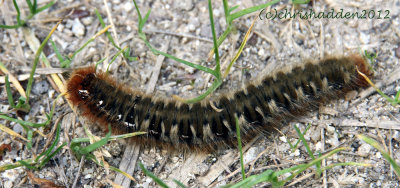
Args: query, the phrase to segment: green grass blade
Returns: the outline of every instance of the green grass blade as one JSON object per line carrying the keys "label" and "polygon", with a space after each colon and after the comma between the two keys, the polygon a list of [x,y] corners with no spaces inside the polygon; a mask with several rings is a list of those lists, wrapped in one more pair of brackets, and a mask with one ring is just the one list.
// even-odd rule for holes
{"label": "green grass blade", "polygon": [[[223,34],[218,38],[217,43],[218,48],[227,37],[231,32],[235,32],[237,30],[232,26],[228,26],[226,30],[223,33]],[[214,52],[214,48],[213,46],[212,52]]]}
{"label": "green grass blade", "polygon": [[0,166],[0,172],[4,172],[4,171],[16,168],[23,166],[23,164],[19,162],[17,162],[13,164],[7,164]]}
{"label": "green grass blade", "polygon": [[184,188],[186,188],[186,186],[181,182],[175,179],[173,180],[179,187]]}
{"label": "green grass blade", "polygon": [[52,40],[50,40],[51,45],[57,57],[60,62],[64,62],[65,60],[64,58],[59,51],[54,41]]}
{"label": "green grass blade", "polygon": [[6,75],[5,78],[5,84],[6,90],[8,101],[11,107],[14,108],[16,107],[14,101],[11,90],[10,83],[8,77],[8,75]]}
{"label": "green grass blade", "polygon": [[229,14],[230,13],[239,7],[239,5],[232,7],[228,9]]}
{"label": "green grass blade", "polygon": [[169,186],[156,176],[151,172],[145,168],[143,164],[139,162],[139,165],[142,170],[145,174],[151,178],[160,186],[164,188],[168,188]]}
{"label": "green grass blade", "polygon": [[25,0],[29,8],[31,14],[32,14],[36,13],[35,12],[34,13],[35,9],[31,1],[29,0]]}
{"label": "green grass blade", "polygon": [[28,149],[32,149],[32,142],[33,134],[33,130],[29,129],[27,132],[27,140],[28,138],[27,147]]}
{"label": "green grass blade", "polygon": [[107,58],[105,57],[103,58],[97,62],[96,61],[95,68],[97,70],[98,65],[105,61]]}
{"label": "green grass blade", "polygon": [[27,126],[31,127],[36,128],[42,127],[48,124],[49,122],[49,120],[45,121],[47,122],[41,123],[34,123],[30,122],[17,119],[9,117],[5,115],[0,115],[0,118],[10,121],[21,124],[23,126]]}
{"label": "green grass blade", "polygon": [[[297,140],[296,144],[292,145],[292,144],[288,138],[286,136],[286,139],[288,142],[292,150],[293,153],[296,149],[297,149],[298,145],[299,144],[301,140],[299,140],[301,139]],[[308,131],[311,126],[311,124],[308,124],[306,128],[302,134],[305,135],[307,131]]]}
{"label": "green grass blade", "polygon": [[85,147],[80,149],[79,152],[82,155],[86,155],[95,150],[103,146],[108,142],[111,135],[111,128],[109,125],[109,131],[106,135],[105,137],[98,141]]}
{"label": "green grass blade", "polygon": [[[182,63],[186,65],[202,71],[212,74],[212,75],[216,76],[216,72],[212,69],[196,64],[189,62],[166,53],[153,48],[153,47],[149,44],[151,46],[149,47],[153,53],[160,54],[164,56],[174,60],[180,63]],[[149,42],[145,41],[146,42],[148,43]]]}
{"label": "green grass blade", "polygon": [[106,71],[107,74],[109,70],[109,68],[114,61],[115,61],[117,57],[127,49],[127,47],[126,47],[122,49],[115,55],[114,56],[108,65]]}
{"label": "green grass blade", "polygon": [[55,1],[52,1],[47,4],[41,7],[36,10],[36,14],[41,12],[55,4]]}
{"label": "green grass blade", "polygon": [[[333,150],[326,154],[322,156],[317,158],[309,163],[305,164],[303,164],[296,166],[296,169],[298,169],[294,172],[292,172],[292,175],[281,181],[284,183],[285,183],[291,180],[298,175],[303,172],[308,168],[321,162],[322,160],[327,158],[337,153],[346,149],[346,148],[341,147],[343,148],[338,148]],[[286,173],[285,170],[284,172],[280,172],[282,173]],[[279,173],[278,171],[277,173]]]}
{"label": "green grass blade", "polygon": [[312,152],[307,142],[304,137],[304,135],[296,125],[294,125],[294,127],[299,137],[299,138],[303,143],[309,156],[310,156],[314,161],[315,157]]}
{"label": "green grass blade", "polygon": [[144,25],[148,19],[149,16],[151,12],[151,9],[149,9],[146,14],[145,16],[141,21],[139,25],[139,29],[141,33],[142,31],[142,30],[144,26]]}
{"label": "green grass blade", "polygon": [[395,100],[394,100],[397,105],[400,101],[399,102],[400,93],[400,89],[399,89],[395,97]]}
{"label": "green grass blade", "polygon": [[5,25],[0,25],[0,28],[5,29],[15,29],[19,27],[21,26],[19,25],[11,25],[13,26]]}
{"label": "green grass blade", "polygon": [[367,167],[371,167],[374,165],[363,163],[349,162],[345,162],[343,163],[338,163],[329,165],[321,169],[323,171],[330,169],[334,168],[332,167],[341,166],[358,166]]}
{"label": "green grass blade", "polygon": [[43,49],[47,43],[47,42],[50,38],[52,34],[56,29],[61,22],[60,20],[56,25],[57,26],[54,26],[50,32],[41,44],[37,51],[35,55],[35,57],[32,68],[28,82],[27,88],[26,91],[26,104],[29,105],[29,99],[33,82],[33,77],[35,73],[39,60],[41,54],[43,50]]}
{"label": "green grass blade", "polygon": [[[135,136],[147,134],[147,132],[132,132],[134,133],[130,133],[119,135],[114,135],[109,137],[109,141],[113,141],[113,140],[129,138]],[[73,140],[72,138],[71,144],[77,144],[85,142],[90,142],[90,138],[74,138]]]}
{"label": "green grass blade", "polygon": [[277,176],[276,176],[274,171],[271,170],[267,170],[262,173],[257,175],[250,176],[242,181],[235,184],[231,186],[226,186],[232,188],[251,187],[259,183],[264,182],[278,182]]}
{"label": "green grass blade", "polygon": [[139,9],[137,5],[135,0],[133,0],[133,2],[135,6],[135,8],[138,14],[139,21],[143,20],[142,19],[142,17]]}
{"label": "green grass blade", "polygon": [[125,172],[115,167],[110,165],[109,168],[114,171],[120,173],[126,177],[127,177],[132,180],[136,182],[136,181],[132,176]]}
{"label": "green grass blade", "polygon": [[[299,136],[300,139],[303,143],[309,156],[314,160],[315,160],[315,157],[309,146],[308,142],[305,140],[304,135],[305,134],[302,134],[299,128],[296,125],[294,126],[296,131]],[[322,173],[321,169],[321,165],[320,163],[316,163],[317,173],[319,177],[320,173]],[[308,130],[307,128],[306,130]]]}
{"label": "green grass blade", "polygon": [[215,30],[215,26],[214,22],[212,5],[211,0],[208,0],[209,17],[210,21],[212,34],[213,38],[214,52],[216,61],[215,74],[216,79],[219,80],[221,79],[220,62],[218,48],[217,43],[217,39]]}
{"label": "green grass blade", "polygon": [[357,135],[357,137],[375,148],[379,151],[382,155],[390,164],[393,168],[399,180],[400,180],[400,168],[399,164],[397,164],[395,160],[391,157],[389,153],[383,149],[383,148],[378,142],[373,139],[368,137],[361,134],[359,135]]}
{"label": "green grass blade", "polygon": [[38,169],[34,166],[33,166],[28,162],[21,160],[17,162],[19,163],[28,168],[29,169],[34,170]]}
{"label": "green grass blade", "polygon": [[307,4],[311,1],[309,0],[292,0],[292,3],[295,4]]}
{"label": "green grass blade", "polygon": [[243,159],[243,154],[241,138],[240,133],[240,127],[238,119],[236,115],[235,116],[236,131],[237,135],[238,147],[240,156],[240,160],[241,168],[242,178],[243,180],[246,179],[245,170]]}
{"label": "green grass blade", "polygon": [[[121,50],[121,48],[116,44],[111,35],[107,30],[105,33],[107,37],[114,47],[118,49],[119,50]],[[102,28],[105,28],[106,26],[103,19],[102,18],[102,17],[98,11],[99,10],[95,9],[95,13],[97,17],[101,24]]]}
{"label": "green grass blade", "polygon": [[251,31],[253,28],[255,21],[254,19],[252,24],[253,25],[251,25],[246,33],[244,38],[240,46],[238,51],[235,56],[231,61],[230,63],[226,69],[224,75],[223,73],[223,78],[227,77],[227,76],[229,73],[231,68],[236,61],[238,59],[242,52],[248,40],[248,38],[250,35]]}
{"label": "green grass blade", "polygon": [[52,150],[53,150],[58,143],[60,134],[60,123],[58,123],[56,131],[56,135],[55,139],[49,148],[45,151],[40,154],[35,160],[36,163],[42,156],[48,156]]}
{"label": "green grass blade", "polygon": [[38,168],[41,168],[51,159],[66,145],[67,145],[67,143],[63,143],[63,144],[59,146],[56,150],[49,155],[47,155],[47,157],[42,160]]}
{"label": "green grass blade", "polygon": [[235,13],[231,14],[230,15],[228,21],[231,22],[236,19],[241,17],[247,14],[249,14],[257,11],[272,5],[280,1],[278,0],[274,0],[267,3],[260,5],[244,9]]}
{"label": "green grass blade", "polygon": [[22,25],[22,23],[20,17],[20,10],[18,5],[16,1],[17,0],[13,0],[13,4],[17,12],[17,18],[16,16],[17,22],[18,27]]}
{"label": "green grass blade", "polygon": [[37,12],[37,0],[33,0],[33,8],[35,15]]}
{"label": "green grass blade", "polygon": [[211,86],[211,87],[208,88],[207,91],[200,95],[194,98],[190,99],[184,100],[185,102],[190,104],[191,103],[195,103],[200,101],[207,97],[207,96],[216,90],[222,83],[222,81],[216,80],[215,80]]}

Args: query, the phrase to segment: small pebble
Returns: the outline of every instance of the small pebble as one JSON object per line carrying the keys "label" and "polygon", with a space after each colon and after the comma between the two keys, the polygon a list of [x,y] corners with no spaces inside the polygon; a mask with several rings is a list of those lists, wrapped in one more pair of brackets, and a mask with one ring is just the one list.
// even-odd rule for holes
{"label": "small pebble", "polygon": [[19,124],[15,124],[13,127],[13,131],[20,134],[24,131],[24,128]]}
{"label": "small pebble", "polygon": [[81,19],[83,24],[87,26],[92,24],[93,22],[93,17],[85,17]]}
{"label": "small pebble", "polygon": [[244,154],[243,159],[243,161],[245,164],[253,160],[257,157],[258,153],[258,149],[256,147],[252,147]]}
{"label": "small pebble", "polygon": [[84,176],[84,179],[91,179],[92,177],[92,175],[90,174],[88,174]]}
{"label": "small pebble", "polygon": [[34,83],[32,89],[32,93],[39,95],[39,94],[43,94],[47,92],[48,92],[49,88],[49,85],[46,80],[44,80],[37,83]]}
{"label": "small pebble", "polygon": [[310,132],[310,136],[311,140],[315,141],[319,141],[321,136],[321,130],[317,128],[318,129],[311,129]]}
{"label": "small pebble", "polygon": [[194,8],[193,0],[187,0],[183,1],[175,1],[174,0],[175,4],[174,6],[179,9],[187,11],[188,11]]}
{"label": "small pebble", "polygon": [[4,184],[4,188],[12,188],[13,186],[13,185],[12,181],[6,181]]}
{"label": "small pebble", "polygon": [[72,31],[74,35],[78,37],[82,37],[85,33],[85,29],[84,25],[80,22],[78,18],[75,18],[72,25]]}
{"label": "small pebble", "polygon": [[3,112],[7,112],[8,111],[10,106],[8,105],[4,105],[0,104],[0,111]]}
{"label": "small pebble", "polygon": [[376,156],[379,160],[382,156],[380,152],[377,152],[376,155]]}
{"label": "small pebble", "polygon": [[124,11],[128,12],[133,9],[133,3],[131,1],[127,1],[123,6]]}
{"label": "small pebble", "polygon": [[363,157],[365,157],[369,156],[370,153],[372,149],[372,146],[366,143],[363,143],[358,149],[357,154]]}
{"label": "small pebble", "polygon": [[326,128],[327,132],[331,133],[332,134],[336,133],[335,132],[335,127],[327,125]]}
{"label": "small pebble", "polygon": [[300,151],[301,150],[297,149],[292,153],[290,153],[290,156],[293,156],[291,157],[296,156],[296,157],[300,156]]}
{"label": "small pebble", "polygon": [[394,139],[398,141],[400,141],[400,131],[395,131],[392,137]]}
{"label": "small pebble", "polygon": [[369,35],[362,32],[361,32],[359,36],[360,36],[360,41],[364,44],[368,44],[370,41],[370,36]]}
{"label": "small pebble", "polygon": [[340,144],[337,134],[334,134],[332,137],[327,140],[327,143],[331,144],[333,147],[338,147]]}
{"label": "small pebble", "polygon": [[286,143],[287,141],[286,137],[285,136],[281,136],[280,135],[279,140],[281,140],[281,141]]}
{"label": "small pebble", "polygon": [[400,43],[399,43],[397,48],[395,50],[395,56],[400,59]]}
{"label": "small pebble", "polygon": [[315,146],[315,150],[318,151],[322,151],[323,147],[322,149],[322,143],[321,142],[317,142],[317,144]]}

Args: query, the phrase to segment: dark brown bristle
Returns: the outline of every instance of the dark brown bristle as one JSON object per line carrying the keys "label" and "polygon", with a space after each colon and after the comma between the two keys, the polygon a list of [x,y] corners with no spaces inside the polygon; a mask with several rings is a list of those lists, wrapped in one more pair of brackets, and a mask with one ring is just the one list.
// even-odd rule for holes
{"label": "dark brown bristle", "polygon": [[358,70],[369,77],[373,77],[365,60],[356,55],[346,57],[336,58],[327,58],[317,63],[306,63],[301,66],[294,67],[290,70],[279,70],[274,74],[265,76],[258,82],[250,83],[243,89],[212,99],[207,99],[201,102],[193,104],[186,104],[176,101],[147,95],[139,91],[130,89],[118,83],[111,77],[101,72],[96,72],[94,66],[76,70],[72,75],[67,84],[69,101],[89,120],[102,126],[103,130],[107,131],[107,126],[111,123],[113,134],[140,131],[148,132],[146,136],[134,137],[138,143],[150,143],[156,145],[164,144],[172,148],[188,148],[192,149],[201,148],[214,149],[227,144],[235,143],[236,128],[235,123],[235,115],[239,120],[241,130],[245,138],[251,138],[255,132],[266,131],[279,127],[282,123],[292,119],[306,110],[313,109],[323,103],[342,96],[348,91],[369,85],[357,71]]}

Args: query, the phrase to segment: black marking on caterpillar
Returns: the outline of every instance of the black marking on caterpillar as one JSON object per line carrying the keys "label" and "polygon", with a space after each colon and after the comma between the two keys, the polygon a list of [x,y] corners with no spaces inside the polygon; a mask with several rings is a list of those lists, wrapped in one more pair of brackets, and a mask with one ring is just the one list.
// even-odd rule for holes
{"label": "black marking on caterpillar", "polygon": [[[356,55],[337,58],[328,58],[316,63],[306,63],[286,71],[280,70],[272,75],[267,75],[239,90],[213,99],[207,99],[198,103],[188,104],[173,100],[156,97],[125,87],[117,82],[111,77],[102,72],[96,71],[94,66],[75,70],[67,83],[68,99],[87,119],[102,126],[103,130],[107,131],[107,125],[111,123],[113,133],[128,133],[138,131],[145,131],[148,135],[139,137],[139,141],[151,141],[157,145],[166,144],[177,148],[181,146],[218,148],[221,143],[231,143],[236,140],[235,115],[239,118],[240,128],[245,138],[251,138],[255,132],[270,130],[274,127],[278,127],[299,114],[326,101],[340,97],[348,91],[368,86],[367,82],[358,74],[357,69],[368,76],[373,77],[364,59]],[[217,111],[215,108],[222,109]]]}

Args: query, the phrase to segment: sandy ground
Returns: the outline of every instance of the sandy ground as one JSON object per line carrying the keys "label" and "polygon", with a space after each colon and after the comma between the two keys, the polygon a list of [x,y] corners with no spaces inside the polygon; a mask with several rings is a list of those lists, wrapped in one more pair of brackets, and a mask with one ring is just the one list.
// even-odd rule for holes
{"label": "sandy ground", "polygon": [[[254,30],[241,56],[237,61],[221,88],[214,95],[239,88],[248,82],[279,67],[288,66],[310,60],[317,60],[325,57],[358,53],[366,50],[377,54],[376,62],[372,65],[376,76],[374,80],[388,96],[393,97],[399,88],[400,28],[400,2],[395,0],[389,1],[341,1],[324,0],[295,7],[288,1],[281,2],[268,9],[245,16],[233,22],[238,31],[219,47],[224,69],[234,56],[253,19],[257,19]],[[300,187],[399,187],[399,181],[389,164],[377,150],[357,138],[356,134],[363,134],[375,139],[389,151],[394,159],[399,163],[400,136],[399,107],[394,107],[381,96],[369,90],[361,92],[352,92],[344,99],[336,100],[314,112],[310,112],[292,122],[277,133],[255,136],[254,140],[244,145],[244,160],[247,174],[258,174],[268,169],[278,170],[309,162],[310,158],[302,144],[293,152],[283,134],[294,143],[299,138],[292,126],[296,125],[303,131],[309,123],[311,127],[305,136],[314,154],[325,153],[339,147],[347,147],[347,150],[334,155],[323,162],[323,166],[343,162],[371,163],[373,167],[340,166],[324,171],[321,177],[315,177],[315,167],[307,170],[286,185]],[[212,76],[172,60],[153,55],[137,35],[137,14],[131,1],[115,0],[75,1],[60,1],[28,22],[26,29],[0,29],[0,60],[14,76],[20,76],[24,87],[27,83],[26,78],[34,58],[32,44],[37,38],[42,42],[56,22],[56,18],[66,17],[51,37],[61,53],[66,56],[73,53],[102,28],[94,12],[97,8],[107,24],[115,25],[110,30],[118,45],[131,47],[131,55],[140,57],[140,61],[129,61],[118,57],[110,69],[113,76],[127,85],[146,91],[154,91],[155,95],[193,97],[203,92],[212,82]],[[116,141],[104,146],[109,155],[104,158],[110,164],[132,174],[137,182],[130,182],[121,175],[86,160],[81,163],[72,156],[69,148],[65,147],[41,170],[33,171],[34,177],[47,179],[59,185],[70,187],[76,182],[76,187],[112,187],[112,182],[127,187],[156,187],[155,183],[141,171],[137,164],[141,162],[148,169],[173,187],[175,178],[189,187],[220,186],[240,181],[240,167],[237,149],[229,149],[208,154],[171,152],[157,148],[145,148],[122,141]],[[165,1],[137,1],[143,16],[151,7],[151,13],[144,29],[151,44],[156,48],[183,59],[209,67],[215,66],[214,61],[208,62],[206,57],[212,46],[212,38],[208,16],[207,1]],[[39,70],[33,86],[30,113],[20,118],[34,122],[43,122],[53,102],[57,103],[55,118],[63,116],[60,142],[70,142],[72,138],[86,137],[81,121],[64,100],[54,101],[58,93],[48,77],[49,69],[60,73],[65,71],[47,68]],[[103,58],[108,62],[118,52],[103,34],[84,49],[71,63],[72,68],[93,64]],[[21,159],[27,159],[40,152],[47,140],[35,134],[32,150],[27,149],[25,142],[14,138],[4,132],[0,132],[0,144],[11,144],[12,152],[6,152],[0,165],[9,164]],[[336,11],[366,13],[366,19],[326,18],[303,19],[298,18],[266,19],[267,12],[290,12],[299,11],[330,12],[332,8]],[[22,167],[2,172],[0,176],[2,187],[32,187],[33,179],[27,177],[27,170]],[[16,13],[10,1],[0,2],[1,8],[0,24],[15,24]],[[222,2],[217,1],[213,3],[217,34],[221,34],[226,27]],[[3,82],[0,91],[0,112],[7,112],[9,108]],[[245,0],[230,2],[230,6],[239,5],[238,10],[261,4],[257,1]],[[47,46],[44,50],[53,67],[58,68],[60,64],[51,47]],[[0,122],[26,138],[26,133],[20,125],[2,120]],[[29,13],[25,1],[18,1],[21,6],[23,18]],[[104,136],[95,126],[89,126],[95,135]],[[54,124],[39,131],[49,135]],[[15,112],[8,112],[10,116],[16,117]],[[20,96],[13,88],[15,98]],[[258,187],[270,186],[267,182]],[[380,10],[381,19],[377,18]],[[59,75],[67,78],[67,74]]]}

